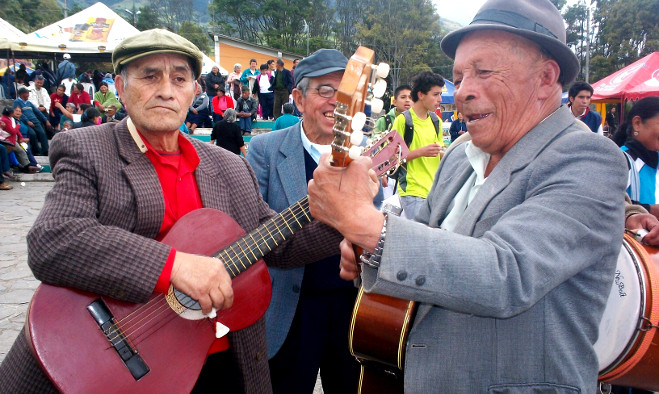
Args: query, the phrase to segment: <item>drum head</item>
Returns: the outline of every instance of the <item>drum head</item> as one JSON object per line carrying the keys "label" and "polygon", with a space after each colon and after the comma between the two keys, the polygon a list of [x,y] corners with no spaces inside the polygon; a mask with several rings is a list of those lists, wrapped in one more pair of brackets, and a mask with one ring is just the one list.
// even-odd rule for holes
{"label": "drum head", "polygon": [[636,329],[638,324],[642,306],[645,303],[641,285],[643,280],[639,264],[639,259],[634,252],[628,245],[624,240],[618,259],[612,287],[599,328],[599,334],[598,341],[593,345],[599,361],[599,368],[600,374],[620,358],[625,356],[637,333]]}

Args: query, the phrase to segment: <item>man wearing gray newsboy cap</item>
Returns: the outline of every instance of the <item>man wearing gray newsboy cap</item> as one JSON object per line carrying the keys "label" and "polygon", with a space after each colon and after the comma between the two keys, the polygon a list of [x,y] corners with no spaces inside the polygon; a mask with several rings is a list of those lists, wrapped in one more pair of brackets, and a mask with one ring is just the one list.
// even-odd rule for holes
{"label": "man wearing gray newsboy cap", "polygon": [[[36,278],[52,285],[78,289],[111,299],[144,304],[153,293],[167,293],[171,285],[198,301],[204,314],[220,309],[219,321],[230,327],[245,327],[215,340],[215,320],[204,318],[180,330],[183,318],[174,315],[160,295],[146,305],[158,307],[138,324],[149,335],[131,336],[129,330],[123,332],[137,352],[124,363],[108,342],[99,347],[82,339],[87,335],[102,338],[100,329],[83,305],[72,315],[54,306],[59,327],[40,327],[50,332],[62,332],[61,343],[43,347],[42,355],[65,350],[56,362],[43,362],[47,375],[30,351],[26,334],[22,331],[0,367],[0,391],[13,393],[52,392],[56,387],[63,392],[224,392],[271,393],[263,316],[271,294],[267,276],[235,288],[227,269],[237,276],[236,265],[246,266],[248,256],[224,252],[217,259],[205,256],[216,253],[235,240],[234,236],[253,230],[276,215],[261,198],[255,176],[244,158],[178,132],[195,95],[195,80],[201,70],[202,54],[193,43],[171,32],[157,29],[140,33],[123,41],[112,54],[117,88],[129,117],[121,121],[57,134],[53,139],[50,158],[55,184],[28,236],[29,264]],[[316,221],[297,233],[288,243],[265,238],[270,229],[257,234],[264,254],[278,241],[281,246],[264,256],[268,265],[293,266],[317,260],[336,253],[336,246],[326,242],[331,229]],[[245,321],[223,320],[221,310],[232,306]],[[171,227],[187,214],[198,214],[191,226]],[[167,236],[170,242],[179,239],[177,249],[160,240]],[[98,353],[107,364],[90,361]],[[210,208],[227,213],[218,218],[219,213],[198,208]],[[181,238],[198,241],[181,246]],[[239,249],[254,247],[243,242]],[[117,313],[110,304],[109,314]],[[126,330],[132,325],[119,323]]]}
{"label": "man wearing gray newsboy cap", "polygon": [[[337,228],[349,242],[342,246],[341,277],[351,280],[361,273],[364,290],[419,302],[405,348],[404,385],[405,393],[595,393],[599,366],[594,344],[598,339],[598,328],[611,287],[622,238],[624,220],[623,203],[627,167],[620,151],[608,140],[577,126],[569,109],[561,105],[562,84],[573,81],[579,63],[566,45],[562,16],[549,0],[488,0],[469,25],[447,35],[440,46],[454,61],[455,103],[466,119],[469,132],[453,143],[442,160],[426,202],[413,221],[378,212],[369,203],[377,187],[368,171],[368,159],[360,158],[340,172],[322,159],[308,188],[312,216]],[[349,243],[373,253],[360,268]]]}

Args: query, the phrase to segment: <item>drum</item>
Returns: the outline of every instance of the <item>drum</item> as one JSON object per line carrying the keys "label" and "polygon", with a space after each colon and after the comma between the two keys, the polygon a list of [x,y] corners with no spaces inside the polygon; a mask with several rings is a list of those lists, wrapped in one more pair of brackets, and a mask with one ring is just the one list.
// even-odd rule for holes
{"label": "drum", "polygon": [[657,334],[659,317],[659,250],[642,245],[626,233],[618,259],[612,287],[599,328],[599,337],[594,346],[599,362],[599,381],[654,391],[659,391],[659,334]]}

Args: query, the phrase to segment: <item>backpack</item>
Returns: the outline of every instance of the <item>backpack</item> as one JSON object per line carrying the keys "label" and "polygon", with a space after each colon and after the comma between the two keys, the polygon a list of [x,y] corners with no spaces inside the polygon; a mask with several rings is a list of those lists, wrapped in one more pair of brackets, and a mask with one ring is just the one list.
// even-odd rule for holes
{"label": "backpack", "polygon": [[[412,118],[409,110],[407,110],[402,113],[405,118],[405,122],[404,141],[409,148],[413,139],[414,128]],[[406,182],[406,162],[402,162],[398,168],[391,176],[391,177],[396,179],[396,184],[400,183],[405,190]],[[432,121],[438,136],[440,132],[439,127],[439,117],[433,112],[427,112]],[[389,119],[389,123],[391,122]],[[397,187],[398,185],[394,186]]]}
{"label": "backpack", "polygon": [[[413,130],[414,132],[413,122],[409,110],[405,110],[403,114],[405,118],[405,125],[404,140],[408,147],[410,146],[413,139]],[[439,137],[439,117],[433,112],[428,112],[428,114],[431,118],[437,134]]]}

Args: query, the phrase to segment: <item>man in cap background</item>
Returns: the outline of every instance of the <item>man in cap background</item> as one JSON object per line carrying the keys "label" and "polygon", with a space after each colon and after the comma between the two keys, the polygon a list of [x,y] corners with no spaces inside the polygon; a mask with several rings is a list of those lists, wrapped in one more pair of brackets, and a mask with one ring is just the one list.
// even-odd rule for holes
{"label": "man in cap background", "polygon": [[[359,365],[349,352],[348,336],[351,314],[357,291],[352,283],[339,279],[339,236],[338,231],[333,245],[336,255],[303,267],[288,269],[269,268],[273,284],[272,300],[266,314],[266,331],[273,389],[274,393],[312,393],[320,369],[324,393],[356,393],[359,375]],[[272,210],[281,211],[307,195],[307,181],[311,179],[321,154],[329,151],[333,140],[334,112],[337,103],[336,94],[347,63],[347,58],[335,49],[320,49],[297,65],[293,97],[304,119],[291,127],[253,137],[250,143],[248,159],[258,179],[261,193]]]}
{"label": "man in cap background", "polygon": [[63,81],[68,79],[71,80],[75,79],[75,73],[76,69],[74,64],[70,61],[71,57],[67,52],[63,56],[63,60],[58,65],[57,71],[56,75],[57,83],[63,83]]}
{"label": "man in cap background", "polygon": [[[361,274],[365,290],[420,302],[406,345],[404,375],[405,393],[443,392],[466,393],[594,392],[597,386],[598,362],[593,346],[611,285],[622,238],[624,193],[627,167],[621,154],[609,140],[583,130],[561,100],[562,84],[569,84],[578,72],[578,60],[565,44],[565,26],[560,14],[549,0],[488,0],[479,11],[470,25],[448,34],[441,43],[442,50],[454,59],[455,104],[465,117],[471,139],[450,149],[440,164],[432,189],[414,222],[378,212],[369,204],[377,185],[367,170],[369,159],[360,158],[344,169],[332,168],[324,156],[309,185],[312,217],[336,227],[346,239],[342,244],[341,276],[353,280],[359,273],[351,243],[366,249]],[[585,183],[582,174],[592,174]]]}
{"label": "man in cap background", "polygon": [[[191,42],[171,32],[154,28],[124,40],[113,53],[117,88],[130,117],[121,121],[58,134],[53,140],[50,160],[56,182],[28,236],[29,264],[36,278],[46,283],[74,288],[130,302],[145,302],[153,292],[166,292],[170,284],[199,301],[204,312],[231,306],[233,298],[232,282],[222,263],[214,258],[184,253],[160,242],[174,223],[187,212],[203,207],[218,209],[231,215],[242,228],[248,232],[275,214],[261,198],[253,173],[244,159],[218,147],[189,138],[178,131],[194,98],[196,76],[201,72],[202,54]],[[271,392],[266,352],[264,321],[262,317],[251,326],[216,340],[195,388],[196,393],[214,391],[261,393]],[[54,389],[29,351],[26,336],[22,331],[0,367],[0,387],[7,392],[46,392]],[[336,252],[337,234],[331,247],[325,245],[330,229],[316,221],[297,234],[295,240],[284,244],[266,257],[268,264],[295,265],[307,259],[314,261]],[[176,360],[172,360],[172,370],[177,369]],[[196,228],[188,231],[214,231]]]}

